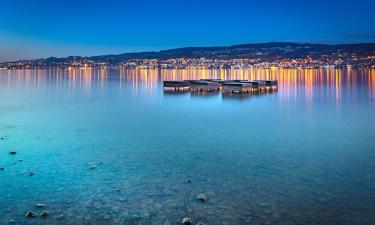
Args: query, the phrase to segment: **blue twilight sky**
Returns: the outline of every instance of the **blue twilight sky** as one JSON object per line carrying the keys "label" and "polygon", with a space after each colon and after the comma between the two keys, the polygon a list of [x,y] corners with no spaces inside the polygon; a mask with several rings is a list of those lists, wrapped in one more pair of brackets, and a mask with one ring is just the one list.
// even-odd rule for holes
{"label": "blue twilight sky", "polygon": [[208,46],[275,41],[287,41],[325,43],[375,42],[375,17],[373,12],[375,8],[375,0],[368,1],[358,0],[312,0],[308,1],[296,0],[257,0],[182,0],[163,0],[155,1],[137,0],[131,1],[105,0],[0,0],[0,61],[55,56],[82,55],[86,56],[93,55],[134,51],[155,50],[191,46]]}

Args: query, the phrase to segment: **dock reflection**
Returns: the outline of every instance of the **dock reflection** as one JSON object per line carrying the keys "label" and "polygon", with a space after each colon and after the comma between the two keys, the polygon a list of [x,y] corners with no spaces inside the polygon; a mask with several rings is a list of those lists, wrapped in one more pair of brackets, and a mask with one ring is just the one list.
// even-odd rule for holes
{"label": "dock reflection", "polygon": [[248,93],[241,93],[237,94],[239,93],[234,94],[230,93],[222,93],[222,99],[225,100],[243,100],[251,98],[251,97],[255,95],[254,94]]}
{"label": "dock reflection", "polygon": [[219,95],[221,93],[218,91],[193,91],[190,93],[191,97],[214,97]]}

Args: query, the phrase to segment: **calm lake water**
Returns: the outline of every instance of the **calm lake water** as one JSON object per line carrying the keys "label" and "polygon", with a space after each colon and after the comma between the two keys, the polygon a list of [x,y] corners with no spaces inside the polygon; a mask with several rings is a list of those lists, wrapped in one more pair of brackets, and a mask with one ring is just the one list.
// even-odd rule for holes
{"label": "calm lake water", "polygon": [[[107,70],[28,70],[16,71],[0,70],[0,168],[0,224],[130,224],[181,224],[182,218],[191,217],[195,225],[199,220],[207,225],[278,224],[375,224],[375,70],[138,70],[115,71]],[[199,78],[245,79],[279,79],[279,88],[277,92],[247,96],[225,95],[215,92],[207,94],[162,92],[162,80],[198,79]],[[44,210],[49,210],[49,217],[25,218],[27,210],[39,214]],[[197,201],[196,196],[202,193],[206,195],[206,202]],[[35,208],[36,203],[46,204],[45,208]],[[11,150],[18,153],[13,156],[8,154]]]}

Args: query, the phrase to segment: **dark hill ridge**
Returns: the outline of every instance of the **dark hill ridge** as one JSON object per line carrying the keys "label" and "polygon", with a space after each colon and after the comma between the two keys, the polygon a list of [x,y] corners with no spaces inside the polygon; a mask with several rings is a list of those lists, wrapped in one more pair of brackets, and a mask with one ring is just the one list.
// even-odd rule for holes
{"label": "dark hill ridge", "polygon": [[[307,56],[314,56],[318,57],[325,55],[339,54],[344,55],[356,54],[358,56],[375,56],[375,43],[343,44],[336,45],[301,43],[277,42],[270,42],[268,43],[244,44],[228,46],[206,47],[189,47],[172,49],[159,51],[139,52],[127,53],[115,55],[106,55],[86,57],[76,56],[72,56],[64,58],[60,58],[52,57],[44,59],[39,59],[34,61],[42,62],[46,64],[53,64],[67,62],[75,60],[85,59],[113,64],[132,59],[158,59],[183,58],[202,58],[202,57],[214,59],[252,58],[268,60],[279,59],[290,59],[303,58]],[[28,60],[29,62],[34,60]]]}
{"label": "dark hill ridge", "polygon": [[375,55],[375,43],[351,44],[332,45],[318,44],[305,44],[281,42],[270,42],[272,43],[246,44],[220,47],[191,47],[149,52],[127,53],[116,55],[108,55],[89,57],[87,59],[110,61],[119,61],[133,59],[148,59],[153,58],[158,59],[179,58],[183,57],[190,58],[199,58],[203,57],[212,58],[244,58],[257,56],[259,58],[267,57],[272,58],[278,58],[282,57],[289,58],[297,58],[304,57],[308,55],[319,55],[337,53],[354,53],[361,56]]}

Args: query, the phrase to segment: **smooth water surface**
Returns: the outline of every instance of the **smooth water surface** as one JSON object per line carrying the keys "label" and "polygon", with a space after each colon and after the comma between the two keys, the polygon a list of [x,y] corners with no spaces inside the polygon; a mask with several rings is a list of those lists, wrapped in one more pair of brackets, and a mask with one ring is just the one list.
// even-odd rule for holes
{"label": "smooth water surface", "polygon": [[[42,70],[0,71],[0,168],[0,224],[128,224],[181,224],[182,218],[191,217],[195,225],[199,220],[208,225],[233,224],[375,224],[375,70],[154,70]],[[279,79],[279,91],[254,95],[224,95],[217,93],[163,92],[162,80],[198,79],[199,78],[246,79]],[[49,217],[26,218],[27,210],[38,214],[45,210],[49,211]],[[205,203],[195,198],[200,193],[207,194]],[[34,208],[37,203],[47,204],[44,209]],[[9,155],[9,151],[17,151],[15,156]]]}

